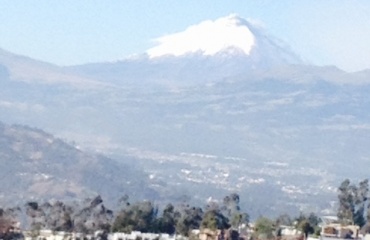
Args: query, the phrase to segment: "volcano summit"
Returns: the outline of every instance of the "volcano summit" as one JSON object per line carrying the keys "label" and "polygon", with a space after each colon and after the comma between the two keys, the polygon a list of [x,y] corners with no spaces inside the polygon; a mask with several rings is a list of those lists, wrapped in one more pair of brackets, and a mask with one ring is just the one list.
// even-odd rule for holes
{"label": "volcano summit", "polygon": [[213,82],[238,76],[249,74],[253,71],[259,71],[294,64],[302,64],[301,59],[283,42],[268,35],[264,29],[249,21],[236,15],[230,15],[213,21],[209,20],[190,26],[182,32],[164,36],[157,39],[158,45],[149,49],[145,53],[136,55],[114,63],[95,63],[74,67],[78,73],[89,77],[114,83],[123,82],[127,84],[148,82],[148,81],[162,84],[175,81],[179,83],[186,84]]}
{"label": "volcano summit", "polygon": [[277,40],[267,36],[262,28],[237,15],[233,14],[226,17],[220,18],[214,21],[208,20],[192,26],[188,27],[185,31],[161,37],[157,39],[158,45],[152,48],[147,51],[148,57],[153,58],[167,56],[185,56],[191,54],[198,53],[205,56],[213,56],[226,52],[230,53],[233,52],[256,58],[260,59],[261,61],[274,59],[275,63],[288,63],[300,63],[299,57],[289,50],[290,49]]}

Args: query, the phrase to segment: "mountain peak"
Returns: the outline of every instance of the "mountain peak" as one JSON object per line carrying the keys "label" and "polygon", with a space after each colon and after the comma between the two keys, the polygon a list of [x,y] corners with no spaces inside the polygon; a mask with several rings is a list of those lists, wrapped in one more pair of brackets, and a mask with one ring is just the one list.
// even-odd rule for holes
{"label": "mountain peak", "polygon": [[200,53],[208,56],[212,56],[227,49],[233,48],[239,50],[246,55],[249,55],[256,42],[255,36],[249,26],[251,25],[247,20],[242,18],[235,14],[232,14],[228,16],[214,20],[207,20],[195,25],[188,27],[185,31],[161,37],[156,40],[159,44],[147,51],[148,56],[151,58],[159,57],[167,55],[180,56],[193,53]]}

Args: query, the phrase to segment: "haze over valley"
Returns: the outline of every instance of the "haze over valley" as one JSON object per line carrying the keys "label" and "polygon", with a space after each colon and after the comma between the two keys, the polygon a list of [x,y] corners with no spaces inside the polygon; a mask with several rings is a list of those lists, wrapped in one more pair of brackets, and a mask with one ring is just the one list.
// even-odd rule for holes
{"label": "haze over valley", "polygon": [[[62,67],[0,49],[0,157],[3,187],[0,192],[0,202],[10,203],[21,194],[42,199],[62,197],[68,199],[100,193],[106,199],[118,199],[120,195],[127,194],[139,199],[144,198],[160,202],[168,200],[204,203],[210,199],[218,199],[230,193],[238,192],[243,200],[243,208],[252,216],[315,211],[321,214],[332,214],[336,209],[337,188],[342,179],[349,178],[357,181],[368,177],[370,126],[368,107],[370,102],[370,69],[350,73],[333,66],[317,66],[308,63],[285,43],[269,35],[266,30],[243,17],[233,14],[213,21],[209,20],[190,26],[183,31],[158,38],[158,45],[145,51],[114,62],[99,62]],[[10,188],[12,193],[6,194]]]}

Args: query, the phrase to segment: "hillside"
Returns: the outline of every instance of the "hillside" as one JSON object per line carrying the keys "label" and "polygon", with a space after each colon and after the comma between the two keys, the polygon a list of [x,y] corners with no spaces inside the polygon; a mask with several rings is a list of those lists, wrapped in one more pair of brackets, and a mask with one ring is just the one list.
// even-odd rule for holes
{"label": "hillside", "polygon": [[155,199],[159,196],[154,191],[147,187],[147,176],[142,172],[122,162],[118,163],[115,161],[106,157],[86,153],[71,145],[40,130],[18,125],[7,125],[0,122],[0,169],[1,183],[0,202],[6,204],[25,201],[33,199],[52,199],[65,200],[82,199],[100,194],[109,202],[113,202],[125,194],[141,199],[144,198]]}

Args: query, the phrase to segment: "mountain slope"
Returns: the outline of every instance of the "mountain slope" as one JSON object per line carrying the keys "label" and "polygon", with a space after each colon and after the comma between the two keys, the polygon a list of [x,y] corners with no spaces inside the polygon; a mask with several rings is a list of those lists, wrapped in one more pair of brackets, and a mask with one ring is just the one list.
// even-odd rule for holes
{"label": "mountain slope", "polygon": [[14,203],[15,200],[19,202],[34,199],[56,199],[60,200],[69,199],[81,199],[99,194],[109,202],[113,202],[126,193],[134,198],[149,198],[154,199],[159,196],[148,187],[146,182],[148,179],[144,173],[122,162],[118,163],[106,157],[87,154],[55,137],[40,130],[15,125],[11,126],[0,123],[0,159],[1,183],[0,202],[5,203]]}
{"label": "mountain slope", "polygon": [[63,84],[69,86],[80,88],[95,88],[105,86],[101,83],[97,82],[90,79],[75,75],[67,72],[62,68],[55,65],[35,60],[28,57],[23,56],[14,54],[4,50],[0,49],[0,81],[9,80],[33,83],[50,84]]}

